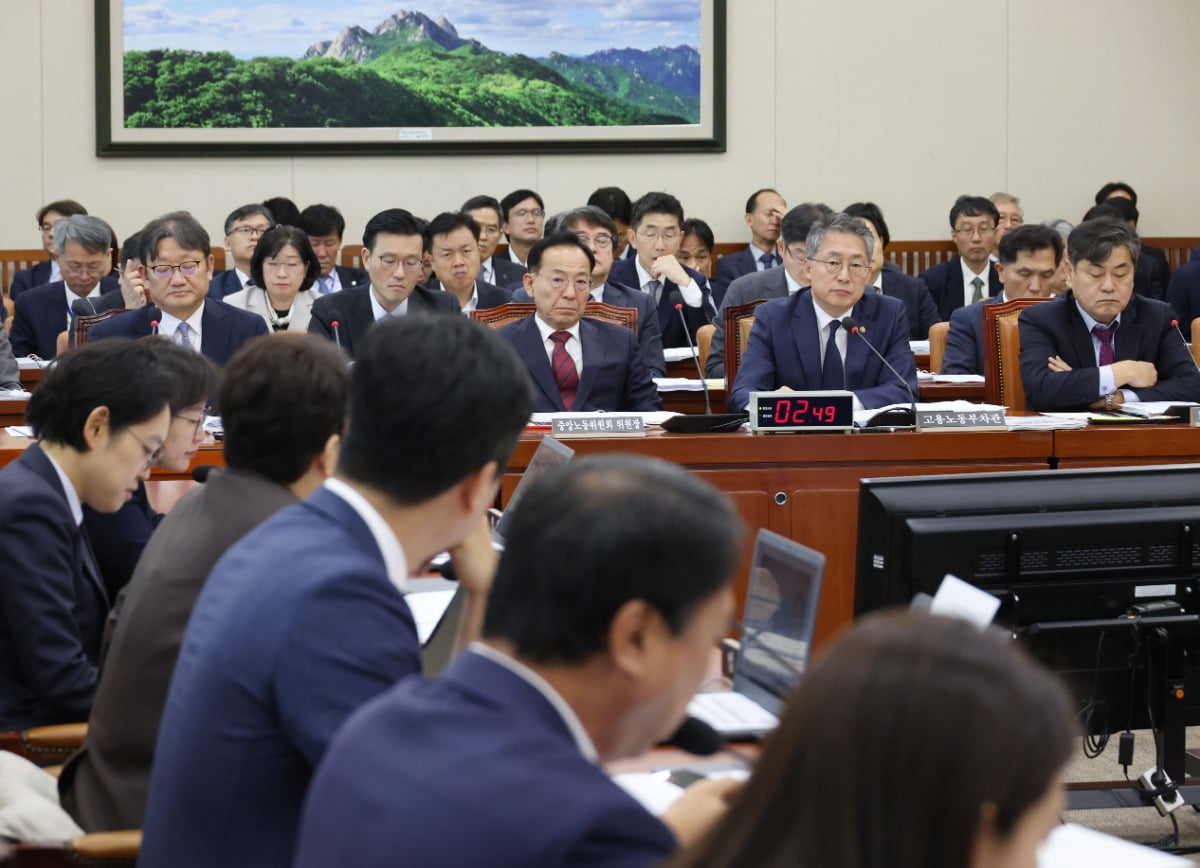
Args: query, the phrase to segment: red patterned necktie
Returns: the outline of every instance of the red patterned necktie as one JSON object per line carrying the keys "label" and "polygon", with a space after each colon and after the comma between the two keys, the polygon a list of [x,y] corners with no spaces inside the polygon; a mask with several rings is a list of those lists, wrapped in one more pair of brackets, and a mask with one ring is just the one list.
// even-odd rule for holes
{"label": "red patterned necktie", "polygon": [[552,354],[551,361],[552,369],[565,409],[570,411],[573,407],[579,382],[579,377],[575,364],[565,346],[566,342],[571,338],[571,333],[564,331],[556,331],[549,336],[555,345]]}

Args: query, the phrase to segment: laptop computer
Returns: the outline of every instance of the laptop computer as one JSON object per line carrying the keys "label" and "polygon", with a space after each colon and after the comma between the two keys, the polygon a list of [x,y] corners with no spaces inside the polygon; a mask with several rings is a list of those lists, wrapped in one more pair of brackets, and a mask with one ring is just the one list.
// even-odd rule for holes
{"label": "laptop computer", "polygon": [[526,489],[535,480],[549,470],[564,465],[574,457],[574,450],[550,436],[543,436],[526,469],[508,501],[505,509],[500,515],[493,529],[493,539],[502,549],[504,542],[504,534],[509,523],[512,510],[517,505]]}
{"label": "laptop computer", "polygon": [[758,531],[742,622],[741,641],[735,665],[732,689],[697,693],[689,704],[688,714],[709,724],[726,738],[759,738],[775,728],[787,695],[800,679],[808,662],[825,564],[825,555],[767,530]]}

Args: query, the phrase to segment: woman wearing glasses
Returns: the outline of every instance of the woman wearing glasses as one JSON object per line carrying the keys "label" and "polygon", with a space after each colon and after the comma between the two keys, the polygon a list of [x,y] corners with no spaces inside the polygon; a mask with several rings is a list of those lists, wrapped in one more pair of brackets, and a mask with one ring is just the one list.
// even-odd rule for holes
{"label": "woman wearing glasses", "polygon": [[86,719],[95,687],[102,631],[110,602],[81,520],[83,503],[99,511],[117,511],[132,497],[162,451],[170,425],[171,379],[156,366],[154,355],[147,345],[122,339],[87,344],[64,355],[48,373],[29,402],[26,416],[39,441],[0,471],[0,731]]}
{"label": "woman wearing glasses", "polygon": [[[153,336],[140,339],[152,355],[154,366],[171,380],[171,391],[169,399],[170,420],[168,432],[154,466],[176,474],[186,472],[193,457],[206,437],[202,427],[209,396],[216,391],[217,374],[215,366],[204,356],[162,337]],[[151,535],[163,517],[150,504],[144,483],[140,481],[134,494],[117,512],[99,510],[84,505],[84,525],[111,600],[115,602],[119,591],[128,583],[139,558]]]}
{"label": "woman wearing glasses", "polygon": [[251,275],[255,285],[225,297],[224,301],[232,306],[260,315],[273,331],[307,332],[312,305],[320,295],[314,284],[320,273],[319,262],[304,230],[288,225],[279,225],[264,233],[255,250],[251,264]]}

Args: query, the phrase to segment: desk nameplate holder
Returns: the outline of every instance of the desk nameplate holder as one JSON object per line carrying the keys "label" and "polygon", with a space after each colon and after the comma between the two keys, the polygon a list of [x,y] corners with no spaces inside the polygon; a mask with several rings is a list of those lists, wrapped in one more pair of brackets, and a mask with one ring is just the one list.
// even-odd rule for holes
{"label": "desk nameplate holder", "polygon": [[968,431],[1007,430],[1004,410],[944,411],[918,411],[916,415],[916,428],[917,432],[930,431]]}
{"label": "desk nameplate holder", "polygon": [[556,418],[552,420],[552,436],[558,439],[566,439],[596,437],[628,437],[645,436],[645,420],[642,415],[632,414],[603,414],[585,418]]}

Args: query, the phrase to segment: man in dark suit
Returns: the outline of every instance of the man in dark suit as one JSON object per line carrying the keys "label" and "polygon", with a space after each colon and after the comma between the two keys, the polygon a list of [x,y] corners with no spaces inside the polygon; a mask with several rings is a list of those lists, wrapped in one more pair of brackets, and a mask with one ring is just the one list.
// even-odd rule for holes
{"label": "man in dark suit", "polygon": [[[609,281],[617,240],[617,228],[615,222],[602,210],[594,206],[583,206],[555,216],[556,229],[574,233],[581,242],[591,250],[595,263],[591,276],[590,300],[620,307],[632,307],[638,311],[638,341],[641,360],[652,378],[665,376],[665,365],[660,327],[653,299],[646,293]],[[532,299],[523,287],[513,293],[511,301],[529,303]]]}
{"label": "man in dark suit", "polygon": [[[1161,300],[1166,297],[1169,271],[1165,255],[1162,251],[1147,247],[1144,244],[1140,246],[1135,268],[1134,291],[1149,298]],[[1136,232],[1139,214],[1135,204],[1127,197],[1115,195],[1103,202],[1089,209],[1084,216],[1084,220],[1106,218],[1122,221]]]}
{"label": "man in dark suit", "polygon": [[48,256],[47,260],[16,272],[9,289],[9,297],[14,303],[19,296],[27,290],[61,280],[62,276],[57,260],[57,250],[54,245],[53,230],[57,223],[65,217],[78,214],[87,215],[87,209],[81,204],[73,200],[59,200],[45,205],[37,210],[36,219],[41,236],[42,246]]}
{"label": "man in dark suit", "polygon": [[43,359],[55,358],[58,336],[68,330],[75,313],[70,304],[77,299],[99,297],[103,291],[102,280],[112,272],[112,229],[105,221],[89,215],[72,215],[57,222],[54,232],[56,249],[60,251],[58,262],[62,269],[63,280],[32,289],[21,295],[16,302],[12,333],[13,352],[20,357],[35,354]]}
{"label": "man in dark suit", "polygon": [[80,826],[89,832],[141,828],[155,743],[171,676],[188,619],[211,568],[230,546],[276,512],[315,491],[332,471],[343,423],[349,374],[343,358],[330,344],[282,334],[272,340],[249,342],[226,366],[218,395],[224,429],[225,468],[210,474],[205,484],[182,499],[162,522],[140,559],[131,581],[118,598],[112,614],[108,645],[83,749],[74,754],[59,779],[60,801]]}
{"label": "man in dark suit", "polygon": [[995,205],[985,197],[965,195],[957,199],[949,213],[952,236],[960,255],[927,270],[919,275],[931,293],[941,318],[948,321],[954,310],[991,296],[1000,291],[1000,282],[990,258],[1000,215]]}
{"label": "man in dark suit", "polygon": [[1020,226],[1005,233],[999,245],[999,258],[996,266],[1003,288],[1002,292],[991,298],[956,310],[951,317],[945,352],[940,372],[946,374],[983,374],[985,370],[983,327],[985,312],[983,305],[1027,298],[1049,299],[1053,282],[1059,273],[1063,252],[1063,240],[1057,231],[1038,224]]}
{"label": "man in dark suit", "polygon": [[501,238],[503,220],[500,203],[492,196],[480,195],[467,200],[460,210],[476,221],[480,228],[480,277],[483,281],[505,289],[514,290],[522,285],[522,279],[526,269],[506,256],[494,256]]}
{"label": "man in dark suit", "polygon": [[782,219],[787,209],[787,203],[775,189],[765,188],[754,192],[746,202],[744,219],[751,232],[751,241],[748,247],[720,257],[717,261],[717,277],[711,282],[715,303],[720,304],[730,283],[739,277],[758,271],[768,270],[782,264],[782,258],[776,249],[780,235]]}
{"label": "man in dark suit", "polygon": [[[675,255],[682,240],[683,209],[678,199],[668,193],[652,192],[646,194],[635,203],[629,235],[631,245],[637,245],[636,256],[616,262],[609,273],[611,280],[647,293],[654,301],[664,347],[686,347],[688,334],[694,343],[696,330],[713,319],[716,311],[706,279],[698,273],[681,265]],[[672,299],[677,291],[685,304],[682,310],[687,332]]]}
{"label": "man in dark suit", "polygon": [[[797,391],[843,389],[853,392],[855,409],[871,409],[897,402],[908,402],[916,391],[915,362],[908,343],[908,321],[902,302],[880,295],[864,295],[873,251],[873,236],[858,218],[836,213],[815,225],[808,235],[805,270],[811,290],[771,301],[757,308],[755,321],[727,403],[733,412],[747,408],[750,392],[789,388]],[[840,320],[847,315],[853,316],[863,332],[850,336]],[[868,339],[904,379],[904,384],[866,346]]]}
{"label": "man in dark suit", "polygon": [[152,220],[141,232],[147,284],[152,304],[98,323],[89,332],[89,341],[112,337],[142,337],[156,332],[184,346],[197,349],[217,365],[224,365],[245,340],[269,332],[262,317],[235,308],[207,295],[212,276],[213,262],[208,234],[195,218],[185,212],[175,212]]}
{"label": "man in dark suit", "polygon": [[910,328],[910,341],[924,341],[928,339],[929,330],[932,325],[942,321],[929,290],[919,278],[914,278],[898,270],[887,268],[884,252],[890,241],[890,233],[880,208],[874,202],[862,202],[849,205],[844,212],[862,220],[872,234],[875,245],[870,278],[866,289],[866,293],[879,293],[903,301],[907,312]]}
{"label": "man in dark suit", "polygon": [[152,766],[139,866],[290,867],[305,789],[331,738],[350,713],[406,675],[420,673],[420,648],[413,616],[404,598],[407,577],[440,552],[449,551],[466,597],[460,639],[477,637],[496,559],[484,515],[498,492],[500,474],[531,412],[525,373],[514,353],[494,332],[459,316],[393,319],[371,330],[360,348],[351,376],[348,420],[334,477],[300,504],[284,508],[232,546],[211,572],[194,606],[171,681]]}
{"label": "man in dark suit", "polygon": [[275,225],[275,219],[267,208],[260,204],[254,203],[238,207],[229,214],[224,222],[225,244],[234,267],[215,273],[211,280],[208,293],[209,297],[220,299],[254,285],[250,272],[253,256],[259,240],[264,233]]}
{"label": "man in dark suit", "polygon": [[1200,315],[1200,259],[1196,259],[1179,267],[1171,274],[1167,292],[1167,300],[1180,319],[1180,325],[1186,335],[1190,335],[1191,322]]}
{"label": "man in dark suit", "polygon": [[662,409],[658,393],[640,358],[635,332],[618,325],[581,317],[590,295],[593,254],[572,232],[559,232],[540,241],[530,250],[525,287],[538,309],[533,316],[501,328],[497,333],[511,343],[528,369],[535,412],[649,411]]}
{"label": "man in dark suit", "polygon": [[[297,847],[297,868],[342,864],[373,868],[403,863],[422,866],[657,865],[716,821],[738,785],[728,781],[697,782],[657,820],[605,775],[601,764],[642,752],[675,731],[704,675],[714,642],[725,634],[732,609],[730,583],[737,561],[741,522],[725,497],[679,467],[651,459],[611,455],[580,460],[541,477],[529,488],[508,534],[484,628],[484,637],[435,682],[407,679],[358,711],[337,735],[313,783]],[[396,793],[420,794],[398,807]]]}
{"label": "man in dark suit", "polygon": [[323,295],[366,284],[367,280],[366,272],[361,269],[338,265],[346,221],[339,210],[332,206],[316,204],[306,207],[301,213],[299,226],[308,236],[320,267],[320,273],[314,286]]}
{"label": "man in dark suit", "polygon": [[117,269],[119,289],[102,292],[100,296],[85,297],[73,300],[71,306],[74,316],[99,314],[112,310],[131,310],[140,308],[149,302],[144,256],[141,247],[141,233],[137,232],[121,244],[120,261]]}
{"label": "man in dark suit", "polygon": [[1134,271],[1139,246],[1136,233],[1122,222],[1102,218],[1083,222],[1068,237],[1072,290],[1047,303],[1023,311],[1019,321],[1021,345],[1021,374],[1029,409],[1063,412],[1087,408],[1115,410],[1128,401],[1200,401],[1200,375],[1187,346],[1172,324],[1175,316],[1168,304],[1133,293]]}
{"label": "man in dark suit", "polygon": [[808,233],[817,222],[833,213],[826,205],[818,203],[803,203],[790,210],[783,218],[778,248],[783,264],[783,268],[751,273],[737,279],[730,285],[721,304],[719,315],[714,319],[715,329],[706,366],[706,377],[715,378],[725,377],[724,342],[725,308],[746,304],[755,300],[783,298],[807,286],[807,276],[804,271]]}
{"label": "man in dark suit", "polygon": [[419,286],[423,257],[428,237],[411,213],[401,209],[387,209],[371,218],[364,229],[362,261],[368,273],[369,285],[350,288],[319,299],[313,305],[308,330],[335,342],[353,358],[369,330],[380,320],[420,314],[456,313],[460,311],[458,301],[452,294]]}
{"label": "man in dark suit", "polygon": [[545,206],[542,197],[535,191],[528,189],[518,189],[505,196],[500,202],[501,214],[503,222],[502,228],[508,241],[507,257],[513,262],[525,268],[527,255],[535,242],[543,238],[545,214]]}
{"label": "man in dark suit", "polygon": [[511,301],[512,292],[480,279],[480,228],[473,218],[463,212],[444,212],[435,217],[426,228],[427,252],[431,257],[436,280],[431,282],[456,298],[463,313],[495,307]]}

